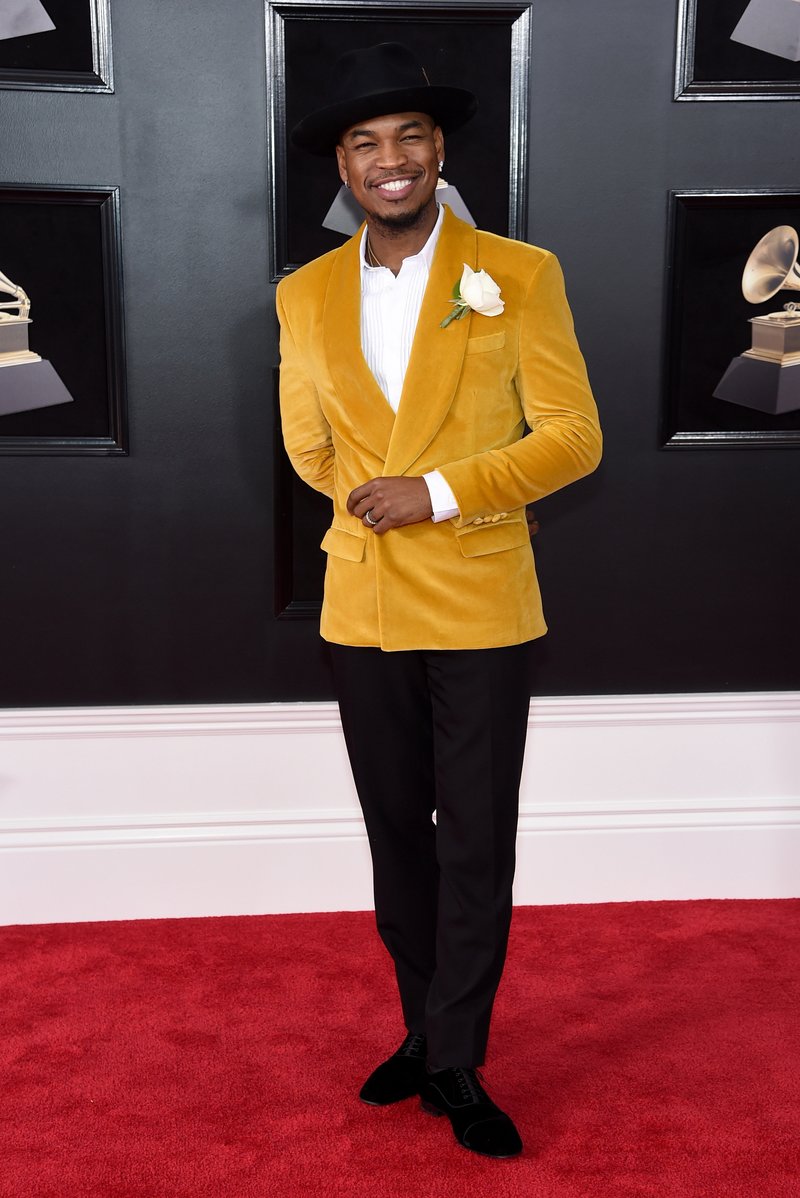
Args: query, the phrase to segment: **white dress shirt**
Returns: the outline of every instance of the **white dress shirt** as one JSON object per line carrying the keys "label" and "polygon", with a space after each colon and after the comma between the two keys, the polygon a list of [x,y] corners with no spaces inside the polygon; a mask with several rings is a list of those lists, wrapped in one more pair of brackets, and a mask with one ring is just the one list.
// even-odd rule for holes
{"label": "white dress shirt", "polygon": [[[438,218],[428,240],[418,253],[404,259],[396,277],[389,268],[369,266],[366,260],[366,228],[361,241],[361,339],[363,355],[375,379],[393,410],[397,412],[417,324],[435,248],[443,221],[443,206],[439,205]],[[451,489],[441,474],[436,471],[423,475],[430,494],[434,523],[460,515],[459,510]]]}

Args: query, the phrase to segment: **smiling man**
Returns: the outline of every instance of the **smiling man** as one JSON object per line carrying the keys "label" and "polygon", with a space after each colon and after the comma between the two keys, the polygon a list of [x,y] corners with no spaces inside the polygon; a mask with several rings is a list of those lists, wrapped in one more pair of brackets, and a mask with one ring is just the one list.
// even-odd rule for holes
{"label": "smiling man", "polygon": [[328,555],[321,632],[330,649],[345,738],[372,852],[377,928],[394,962],[406,1034],[400,1045],[365,1081],[359,1096],[370,1105],[388,1105],[419,1094],[424,1111],[447,1115],[461,1145],[491,1158],[517,1155],[523,1147],[513,1120],[488,1097],[477,1070],[484,1062],[493,1002],[503,969],[511,916],[518,798],[531,690],[531,645],[546,632],[524,507],[596,468],[601,441],[596,412],[555,258],[544,250],[472,229],[436,203],[436,183],[444,162],[444,136],[475,114],[476,97],[462,89],[432,85],[410,50],[392,42],[345,54],[334,68],[330,103],[309,115],[291,133],[297,147],[337,159],[340,175],[364,211],[365,224],[352,240],[280,282],[277,302],[281,328],[281,409],[286,449],[301,478],[333,499],[333,521],[321,544]]}

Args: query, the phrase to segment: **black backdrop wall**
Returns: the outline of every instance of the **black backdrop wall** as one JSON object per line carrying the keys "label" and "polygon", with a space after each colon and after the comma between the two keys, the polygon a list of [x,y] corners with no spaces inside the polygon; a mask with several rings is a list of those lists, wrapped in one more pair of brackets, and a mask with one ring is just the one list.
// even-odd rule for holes
{"label": "black backdrop wall", "polygon": [[[0,703],[7,706],[265,701],[329,697],[331,680],[313,619],[275,619],[275,549],[287,536],[276,514],[273,373],[278,353],[273,289],[268,281],[263,10],[259,0],[197,0],[184,6],[139,0],[112,6],[116,94],[0,91],[0,183],[119,185],[122,217],[130,448],[128,457],[0,457]],[[670,188],[798,188],[796,148],[800,125],[798,102],[672,103],[675,11],[671,3],[642,5],[640,0],[539,0],[535,6],[530,129],[529,238],[558,252],[605,425],[607,456],[597,475],[540,504],[537,554],[550,630],[540,683],[543,694],[792,689],[800,683],[798,631],[800,449],[663,450],[658,439],[664,348],[667,195]]]}

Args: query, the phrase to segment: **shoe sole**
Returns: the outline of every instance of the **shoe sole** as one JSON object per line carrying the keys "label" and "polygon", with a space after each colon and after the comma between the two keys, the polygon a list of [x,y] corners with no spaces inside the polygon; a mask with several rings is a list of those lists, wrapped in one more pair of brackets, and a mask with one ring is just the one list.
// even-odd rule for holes
{"label": "shoe sole", "polygon": [[418,1090],[413,1093],[399,1098],[389,1100],[382,1102],[359,1096],[361,1102],[372,1107],[388,1107],[413,1098],[418,1094]]}

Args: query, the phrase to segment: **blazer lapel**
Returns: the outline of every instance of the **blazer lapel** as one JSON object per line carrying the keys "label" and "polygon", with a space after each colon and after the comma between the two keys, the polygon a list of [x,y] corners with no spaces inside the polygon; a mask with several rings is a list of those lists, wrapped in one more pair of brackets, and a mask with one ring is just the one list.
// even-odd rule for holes
{"label": "blazer lapel", "polygon": [[323,312],[323,341],[326,359],[344,419],[350,427],[352,443],[361,444],[378,457],[385,460],[395,420],[394,413],[366,363],[361,348],[361,278],[360,251],[361,229],[336,254],[328,283]]}
{"label": "blazer lapel", "polygon": [[477,239],[474,229],[458,219],[447,206],[421,308],[397,414],[391,434],[384,474],[399,475],[405,473],[436,435],[452,402],[460,375],[471,323],[471,313],[451,322],[445,330],[439,325],[451,310],[450,302],[454,284],[460,279],[465,262],[475,269],[477,264]]}

